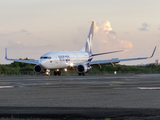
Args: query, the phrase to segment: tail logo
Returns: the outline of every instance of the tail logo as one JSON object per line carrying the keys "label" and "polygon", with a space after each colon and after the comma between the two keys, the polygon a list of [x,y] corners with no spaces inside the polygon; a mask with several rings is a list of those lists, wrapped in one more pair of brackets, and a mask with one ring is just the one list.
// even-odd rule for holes
{"label": "tail logo", "polygon": [[88,36],[86,41],[85,48],[85,52],[89,52],[92,53],[93,45],[92,41],[93,43],[93,38],[94,26],[94,21],[92,21],[92,22]]}
{"label": "tail logo", "polygon": [[89,35],[91,36],[87,38],[86,47],[85,45],[85,50],[88,52],[92,52],[92,34]]}

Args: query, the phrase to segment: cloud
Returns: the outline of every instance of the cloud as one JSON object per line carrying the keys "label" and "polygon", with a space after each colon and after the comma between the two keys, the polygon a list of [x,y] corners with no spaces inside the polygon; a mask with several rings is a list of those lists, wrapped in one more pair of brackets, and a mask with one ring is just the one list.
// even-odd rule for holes
{"label": "cloud", "polygon": [[1,34],[0,32],[0,36],[7,36],[5,34]]}
{"label": "cloud", "polygon": [[117,33],[113,31],[109,31],[109,34],[116,35]]}
{"label": "cloud", "polygon": [[123,32],[123,34],[130,34],[130,32]]}
{"label": "cloud", "polygon": [[96,49],[95,50],[99,52],[112,51],[114,50],[125,49],[129,50],[133,48],[133,46],[132,42],[131,42],[127,40],[121,40],[116,38],[116,32],[114,32],[109,21],[103,21],[105,22],[97,23],[96,22],[96,27],[100,28],[98,29],[99,30],[95,32],[94,41],[94,45]]}
{"label": "cloud", "polygon": [[110,32],[108,31],[112,31],[112,29],[109,21],[103,21],[105,22],[95,23],[95,28],[96,28],[95,32],[102,31],[108,33]]}
{"label": "cloud", "polygon": [[9,48],[10,47],[19,48],[23,48],[27,46],[27,44],[25,43],[23,43],[19,41],[9,40],[8,43]]}
{"label": "cloud", "polygon": [[22,52],[19,50],[24,50],[24,49],[28,51],[32,51],[33,53],[33,50],[42,51],[44,50],[41,48],[45,48],[49,47],[49,49],[55,47],[53,48],[58,48],[54,45],[49,45],[51,44],[45,45],[45,44],[38,46],[40,45],[32,44],[34,45],[29,44],[19,41],[13,40],[9,40],[8,43],[7,48],[8,48]]}
{"label": "cloud", "polygon": [[[93,53],[98,53],[110,51],[121,50],[126,50],[122,53],[118,55],[127,54],[133,47],[133,45],[131,41],[118,39],[116,36],[117,33],[113,30],[109,21],[103,21],[105,22],[100,22],[96,23],[96,21],[94,27],[93,46]],[[77,30],[78,30],[76,34],[75,32],[71,38],[74,45],[74,49],[72,50],[79,50],[83,48],[85,44],[86,38],[87,37],[90,25],[90,23],[89,22],[88,26],[84,25],[78,28]],[[98,58],[100,59],[102,57],[105,59],[108,59],[103,57],[115,57],[114,53],[113,55],[109,54],[104,56],[100,56]],[[116,57],[118,57],[117,54]]]}
{"label": "cloud", "polygon": [[138,30],[143,31],[150,31],[148,29],[149,25],[146,23],[142,23],[142,27],[140,28],[138,28]]}
{"label": "cloud", "polygon": [[[8,50],[9,57],[14,58],[25,58],[25,57],[37,59],[43,54],[49,51],[67,50],[72,51],[77,51],[83,48],[85,44],[88,33],[90,27],[90,23],[87,25],[85,25],[78,27],[77,31],[73,31],[72,33],[63,33],[63,36],[59,36],[59,34],[52,35],[54,34],[52,32],[48,33],[48,32],[44,33],[38,32],[40,33],[35,33],[33,32],[30,36],[26,36],[26,33],[28,33],[28,31],[24,29],[20,29],[20,30],[14,33],[9,34],[9,36],[5,38],[5,40],[2,47],[6,48],[7,46]],[[116,37],[117,33],[113,30],[109,21],[103,21],[105,22],[101,22],[95,23],[93,40],[93,44],[94,48],[93,49],[93,53],[107,52],[108,51],[122,50],[127,49],[125,50],[130,51],[133,47],[133,45],[131,41],[119,39]],[[99,57],[103,57],[105,59],[116,57],[124,55],[128,54],[128,52],[122,52],[115,55],[116,54],[102,56],[98,57],[98,59],[102,59]],[[4,58],[1,60],[5,62]]]}
{"label": "cloud", "polygon": [[28,35],[32,34],[28,31],[24,29],[20,29],[22,30],[12,32],[12,34],[24,34]]}
{"label": "cloud", "polygon": [[32,45],[24,43],[20,41],[13,40],[9,40],[8,43],[8,45],[6,45],[6,48],[8,48],[8,53],[10,58],[24,58],[28,57],[26,58],[36,59],[38,60],[40,56],[47,52],[52,51],[54,47],[55,48],[58,48],[54,45],[48,45],[50,44],[46,45],[44,44],[39,46],[39,45],[32,44],[34,45]]}
{"label": "cloud", "polygon": [[32,34],[28,31],[24,29],[20,29],[22,30],[19,32],[24,33],[26,33],[28,35]]}
{"label": "cloud", "polygon": [[24,29],[21,29],[21,33],[27,33],[28,31]]}

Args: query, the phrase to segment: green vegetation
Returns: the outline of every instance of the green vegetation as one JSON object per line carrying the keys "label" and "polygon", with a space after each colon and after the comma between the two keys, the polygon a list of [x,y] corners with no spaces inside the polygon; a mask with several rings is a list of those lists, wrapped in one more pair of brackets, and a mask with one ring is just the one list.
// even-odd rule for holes
{"label": "green vegetation", "polygon": [[[144,66],[130,66],[117,64],[113,67],[112,65],[101,65],[102,68],[101,69],[98,65],[92,66],[92,68],[89,73],[85,74],[87,75],[100,74],[113,74],[115,70],[117,73],[118,74],[140,74],[145,73],[143,74],[154,73],[160,73],[160,65],[156,65],[152,64]],[[6,64],[4,65],[0,64],[0,76],[3,75],[35,75],[33,68],[34,68],[34,65],[30,64],[14,62],[10,64]],[[76,70],[68,70],[68,72],[66,72],[62,71],[62,75],[77,75],[77,74]],[[53,75],[54,70],[51,70],[51,75]],[[28,60],[28,58],[25,58],[25,60]],[[41,74],[39,75],[44,75],[42,74]]]}
{"label": "green vegetation", "polygon": [[117,64],[113,67],[112,65],[102,65],[102,69],[101,70],[99,66],[93,66],[91,70],[91,72],[95,72],[96,73],[99,68],[99,71],[103,72],[101,73],[106,72],[106,74],[108,70],[108,73],[112,73],[112,75],[114,71],[117,71],[117,73],[125,74],[130,73],[138,74],[139,73],[160,73],[160,65],[150,64],[151,65],[141,66],[130,66]]}
{"label": "green vegetation", "polygon": [[[10,75],[17,75],[21,73],[24,73],[24,75],[26,71],[33,71],[33,69],[34,65],[30,64],[15,62],[10,63],[12,64],[0,64],[0,75],[7,75],[5,74]],[[28,60],[28,58],[23,59],[26,60]]]}

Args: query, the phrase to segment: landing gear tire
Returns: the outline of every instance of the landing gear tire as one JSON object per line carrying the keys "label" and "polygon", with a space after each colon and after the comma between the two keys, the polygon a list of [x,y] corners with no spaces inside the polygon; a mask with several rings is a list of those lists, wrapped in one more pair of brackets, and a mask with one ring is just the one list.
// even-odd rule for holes
{"label": "landing gear tire", "polygon": [[57,74],[57,71],[54,71],[54,76],[58,75]]}
{"label": "landing gear tire", "polygon": [[56,76],[56,75],[60,76],[61,75],[61,71],[54,71],[54,75]]}
{"label": "landing gear tire", "polygon": [[81,76],[81,75],[85,76],[85,74],[83,73],[79,73],[79,76]]}
{"label": "landing gear tire", "polygon": [[58,76],[62,75],[61,74],[61,71],[57,71]]}

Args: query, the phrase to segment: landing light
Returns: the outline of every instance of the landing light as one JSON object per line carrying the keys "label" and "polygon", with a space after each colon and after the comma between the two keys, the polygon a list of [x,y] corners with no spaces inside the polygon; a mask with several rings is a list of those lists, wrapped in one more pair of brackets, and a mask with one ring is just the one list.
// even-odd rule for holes
{"label": "landing light", "polygon": [[65,67],[64,71],[66,72],[67,70]]}
{"label": "landing light", "polygon": [[73,67],[73,63],[70,63],[70,67]]}

